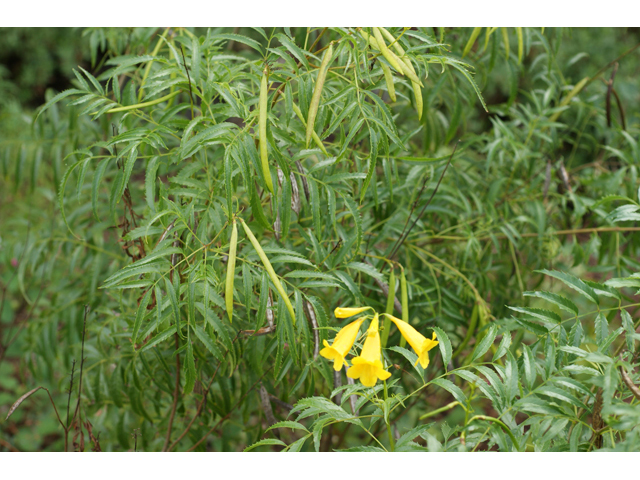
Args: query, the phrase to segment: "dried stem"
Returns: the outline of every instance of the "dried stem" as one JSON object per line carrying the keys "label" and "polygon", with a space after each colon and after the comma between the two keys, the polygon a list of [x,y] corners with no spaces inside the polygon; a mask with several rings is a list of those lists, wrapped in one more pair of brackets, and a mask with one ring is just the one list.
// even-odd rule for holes
{"label": "dried stem", "polygon": [[[196,419],[201,413],[202,409],[206,402],[207,394],[220,368],[223,363],[219,362],[211,378],[203,395],[203,398],[199,404],[197,410],[196,414],[194,415],[185,429],[173,443],[169,447],[166,451],[172,451],[179,442],[187,435]],[[232,341],[232,346],[238,338],[240,331]],[[229,352],[229,348],[226,348],[225,354]]]}
{"label": "dried stem", "polygon": [[270,372],[273,367],[272,364],[263,374],[244,394],[233,406],[227,414],[223,417],[197,442],[187,451],[189,452],[195,450],[202,442],[206,440],[209,435],[219,427],[222,423],[228,419],[235,409],[246,397],[262,380],[266,375],[266,374]]}
{"label": "dried stem", "polygon": [[[180,386],[180,355],[176,353],[176,376],[173,399],[171,411],[165,441],[163,446],[162,451],[168,451],[168,448],[171,436],[173,423],[176,411],[179,398]],[[174,335],[175,340],[175,344],[176,352],[179,348],[179,336],[177,332]]]}

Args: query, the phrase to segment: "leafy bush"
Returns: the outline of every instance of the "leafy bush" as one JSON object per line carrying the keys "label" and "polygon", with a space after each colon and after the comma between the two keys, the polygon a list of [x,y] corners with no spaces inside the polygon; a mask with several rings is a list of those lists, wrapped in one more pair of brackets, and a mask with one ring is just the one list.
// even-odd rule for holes
{"label": "leafy bush", "polygon": [[[637,214],[638,110],[631,108],[638,79],[626,65],[634,33],[615,29],[597,34],[617,49],[604,55],[590,30],[534,29],[354,29],[166,29],[88,29],[83,32],[85,63],[74,70],[73,86],[48,98],[32,117],[15,101],[2,114],[2,202],[0,342],[0,402],[7,449],[182,450],[453,450],[548,451],[637,450],[640,446],[636,341],[638,324],[633,288],[639,288]],[[330,344],[343,346],[348,366],[358,354],[372,365],[382,351],[373,381],[326,361]],[[371,307],[352,318],[337,307]],[[9,79],[0,88],[20,92]]]}

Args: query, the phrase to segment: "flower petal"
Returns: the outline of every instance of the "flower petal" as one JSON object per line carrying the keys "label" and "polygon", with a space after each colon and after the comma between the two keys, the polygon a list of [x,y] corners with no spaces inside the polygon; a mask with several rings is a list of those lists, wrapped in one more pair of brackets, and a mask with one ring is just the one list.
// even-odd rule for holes
{"label": "flower petal", "polygon": [[334,314],[337,318],[347,318],[353,316],[371,308],[372,307],[358,307],[354,308],[350,307],[339,307],[335,309]]}

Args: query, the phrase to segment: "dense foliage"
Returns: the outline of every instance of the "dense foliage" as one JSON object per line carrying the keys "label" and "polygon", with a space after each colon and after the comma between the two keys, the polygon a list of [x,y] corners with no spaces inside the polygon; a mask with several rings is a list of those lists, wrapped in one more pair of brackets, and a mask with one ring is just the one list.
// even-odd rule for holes
{"label": "dense foliage", "polygon": [[[29,52],[0,69],[0,384],[0,450],[304,450],[552,451],[635,450],[640,449],[640,378],[637,349],[640,231],[638,69],[637,30],[491,28],[147,29],[17,30],[1,41]],[[401,318],[425,337],[438,339],[426,368],[388,317],[380,316],[383,365],[392,376],[370,388],[336,370],[318,352],[350,321],[334,316],[335,307],[366,307]],[[56,69],[36,61],[49,38],[60,38]],[[363,322],[352,354],[366,347],[368,322]],[[37,110],[29,108],[45,85],[54,86]],[[41,69],[58,76],[55,82],[39,77]]]}

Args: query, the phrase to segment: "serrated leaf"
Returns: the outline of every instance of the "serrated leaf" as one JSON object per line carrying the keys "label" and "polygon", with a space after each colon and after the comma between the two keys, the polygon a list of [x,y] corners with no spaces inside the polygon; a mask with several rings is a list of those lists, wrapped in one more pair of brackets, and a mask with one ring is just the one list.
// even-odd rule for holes
{"label": "serrated leaf", "polygon": [[493,344],[494,341],[497,334],[497,329],[496,325],[491,325],[485,336],[482,339],[477,345],[471,357],[471,363],[480,358],[486,353]]}
{"label": "serrated leaf", "polygon": [[[536,297],[541,298],[555,304],[560,308],[570,313],[577,315],[579,312],[578,307],[571,301],[565,297],[551,292],[541,291],[527,291],[529,292],[524,292],[524,296]],[[640,288],[640,281],[638,285]]]}
{"label": "serrated leaf", "polygon": [[453,396],[462,406],[466,408],[467,398],[459,387],[458,387],[452,382],[446,379],[442,378],[438,378],[431,381],[431,383],[441,387],[446,390],[453,395]]}
{"label": "serrated leaf", "polygon": [[594,290],[581,280],[574,276],[564,272],[556,271],[551,271],[544,269],[540,270],[536,270],[536,272],[542,273],[557,279],[576,291],[597,305],[599,305],[599,299]]}
{"label": "serrated leaf", "polygon": [[452,346],[450,340],[445,332],[440,328],[435,326],[431,328],[436,332],[436,337],[439,343],[438,344],[442,357],[445,370],[448,370],[449,366],[452,356]]}

